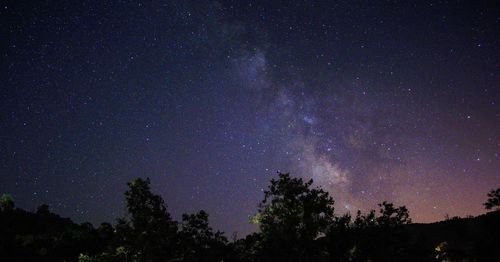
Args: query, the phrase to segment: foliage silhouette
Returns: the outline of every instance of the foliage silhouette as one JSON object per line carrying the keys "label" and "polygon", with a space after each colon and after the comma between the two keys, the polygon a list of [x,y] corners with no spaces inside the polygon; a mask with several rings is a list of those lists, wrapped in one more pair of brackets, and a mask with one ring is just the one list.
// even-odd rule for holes
{"label": "foliage silhouette", "polygon": [[386,201],[382,202],[384,203],[379,204],[381,216],[377,218],[377,222],[379,226],[395,226],[405,224],[410,224],[411,220],[409,217],[409,213],[408,209],[404,206],[399,207],[395,208],[393,204]]}
{"label": "foliage silhouette", "polygon": [[497,190],[491,190],[487,195],[488,197],[487,202],[486,202],[483,204],[487,210],[496,209],[500,209],[500,188],[495,189]]}
{"label": "foliage silhouette", "polygon": [[11,211],[14,209],[14,200],[11,195],[5,194],[3,194],[0,198],[0,211],[4,212]]}
{"label": "foliage silhouette", "polygon": [[327,192],[319,188],[312,188],[312,180],[305,182],[300,178],[292,178],[288,173],[279,173],[279,178],[271,180],[271,184],[264,194],[264,200],[260,203],[257,218],[261,233],[261,249],[259,255],[264,260],[274,261],[278,259],[289,261],[317,261],[318,257],[321,253],[318,249],[317,239],[326,233],[329,227],[335,222],[334,209],[334,201]]}
{"label": "foliage silhouette", "polygon": [[202,210],[195,214],[183,214],[181,226],[179,233],[179,241],[180,239],[179,247],[181,251],[181,255],[182,261],[217,261],[217,259],[221,259],[225,256],[227,240],[223,233],[219,231],[213,232],[213,231],[208,222],[208,214]]}
{"label": "foliage silhouette", "polygon": [[[404,206],[397,207],[393,204],[385,201],[380,204],[378,212],[372,210],[364,214],[359,210],[353,218],[349,213],[339,216],[334,215],[334,201],[327,192],[313,186],[313,182],[279,173],[278,178],[272,180],[252,221],[258,224],[259,230],[242,238],[228,241],[222,232],[215,231],[209,226],[208,214],[203,210],[193,214],[183,214],[179,223],[172,218],[162,197],[151,192],[150,179],[137,179],[129,183],[125,196],[128,215],[117,220],[115,225],[103,223],[96,228],[90,223],[76,224],[51,212],[48,205],[41,205],[34,213],[17,208],[12,197],[4,194],[0,199],[0,256],[3,261],[79,261],[84,262],[121,261],[147,262],[166,261],[241,261],[245,262],[270,261],[470,261],[500,261],[500,255],[497,251],[500,244],[500,209],[478,217],[456,218],[430,224],[411,224],[408,209]],[[490,192],[486,207],[498,208],[498,189]]]}
{"label": "foliage silhouette", "polygon": [[175,256],[174,251],[176,242],[177,226],[175,221],[173,221],[161,196],[152,193],[150,189],[150,182],[149,178],[144,180],[140,178],[126,184],[130,187],[125,193],[127,208],[130,218],[130,222],[124,219],[119,222],[121,233],[125,236],[123,243],[128,255],[135,260],[146,261],[158,261],[165,258],[169,259]]}

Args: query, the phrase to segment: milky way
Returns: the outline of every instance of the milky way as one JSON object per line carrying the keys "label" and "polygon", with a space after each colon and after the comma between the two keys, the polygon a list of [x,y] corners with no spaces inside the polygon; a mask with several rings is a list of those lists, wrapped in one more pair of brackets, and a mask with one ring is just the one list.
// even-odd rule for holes
{"label": "milky way", "polygon": [[134,1],[106,3],[95,1],[76,3],[53,2],[25,3],[14,1],[2,5],[2,71],[5,75],[1,98],[0,149],[1,164],[0,191],[12,194],[18,206],[30,209],[47,202],[53,211],[78,221],[110,221],[125,214],[122,194],[128,181],[136,177],[150,177],[155,191],[164,197],[173,216],[205,208],[215,229],[244,234],[256,229],[249,222],[270,180],[278,171],[313,180],[335,197],[337,214],[371,209],[384,200],[407,206],[415,222],[430,222],[456,215],[481,214],[486,192],[500,184],[500,90],[499,64],[500,7],[493,4],[450,2],[406,3],[337,1],[333,2],[299,1],[287,4],[282,3],[231,1],[159,1],[154,3]]}

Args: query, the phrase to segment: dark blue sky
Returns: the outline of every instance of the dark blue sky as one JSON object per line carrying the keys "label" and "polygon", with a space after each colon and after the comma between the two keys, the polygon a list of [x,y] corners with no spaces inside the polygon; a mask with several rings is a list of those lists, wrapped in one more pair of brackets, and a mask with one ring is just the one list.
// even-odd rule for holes
{"label": "dark blue sky", "polygon": [[407,205],[415,222],[427,222],[442,219],[445,213],[452,215],[480,214],[487,191],[500,185],[500,90],[499,63],[500,7],[490,1],[305,1],[257,1],[6,1],[0,6],[3,85],[0,100],[0,192],[12,193],[18,206],[30,209],[47,202],[53,211],[81,222],[111,221],[124,214],[123,193],[126,189],[126,182],[136,177],[150,177],[155,191],[164,197],[173,216],[205,208],[215,228],[244,234],[252,230],[248,217],[254,214],[268,182],[278,170],[314,180],[334,195],[338,213],[375,208],[377,203],[386,200]]}

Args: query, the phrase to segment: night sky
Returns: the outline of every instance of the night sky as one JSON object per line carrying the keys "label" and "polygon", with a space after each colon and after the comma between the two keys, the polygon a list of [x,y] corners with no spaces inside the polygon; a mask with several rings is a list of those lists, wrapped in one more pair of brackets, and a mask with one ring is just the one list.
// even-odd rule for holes
{"label": "night sky", "polygon": [[384,200],[407,206],[415,223],[443,220],[445,214],[465,216],[484,213],[482,205],[489,190],[500,185],[500,6],[492,1],[400,1],[258,1],[4,1],[0,7],[1,70],[2,80],[0,96],[0,193],[11,193],[18,207],[33,210],[42,203],[48,203],[52,211],[80,222],[113,222],[125,213],[124,196],[126,182],[138,177],[151,177],[153,190],[163,196],[173,216],[178,219],[182,213],[206,209],[214,228],[243,235],[256,229],[249,222],[269,182],[279,171],[313,180],[333,195],[337,214],[371,209]]}

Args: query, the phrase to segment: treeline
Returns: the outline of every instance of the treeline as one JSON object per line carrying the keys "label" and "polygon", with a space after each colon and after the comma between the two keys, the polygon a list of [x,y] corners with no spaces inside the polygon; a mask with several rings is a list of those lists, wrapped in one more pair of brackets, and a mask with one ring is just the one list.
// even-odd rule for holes
{"label": "treeline", "polygon": [[[312,180],[307,181],[280,173],[278,179],[273,179],[265,192],[257,213],[251,220],[259,226],[259,231],[237,240],[229,241],[222,232],[213,230],[209,225],[207,212],[203,211],[193,214],[184,214],[179,222],[172,218],[162,197],[151,192],[149,179],[137,179],[128,183],[128,190],[124,193],[128,213],[126,217],[118,219],[115,225],[104,223],[95,229],[91,223],[76,224],[49,211],[48,205],[41,205],[35,213],[15,208],[13,199],[5,194],[0,200],[0,256],[8,261],[203,261],[425,261],[499,261],[500,233],[500,213],[496,211],[481,217],[469,219],[458,219],[427,225],[412,224],[408,210],[405,206],[395,206],[391,203],[383,202],[375,209],[363,215],[359,210],[353,218],[349,213],[338,217],[334,211],[334,201],[328,192],[313,186]],[[485,208],[490,209],[499,209],[500,189],[489,192]]]}

